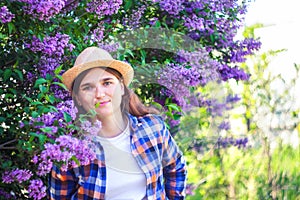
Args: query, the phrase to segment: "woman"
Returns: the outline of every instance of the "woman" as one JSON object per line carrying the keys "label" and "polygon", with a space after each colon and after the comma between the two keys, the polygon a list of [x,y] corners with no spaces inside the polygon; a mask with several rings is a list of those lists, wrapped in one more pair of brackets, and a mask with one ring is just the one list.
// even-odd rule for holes
{"label": "woman", "polygon": [[79,114],[84,114],[92,110],[96,111],[96,116],[92,121],[101,120],[102,127],[94,141],[96,148],[97,159],[88,165],[63,171],[57,167],[53,167],[50,177],[48,194],[50,199],[97,199],[120,200],[137,200],[146,199],[150,200],[167,199],[184,199],[187,173],[185,161],[181,152],[166,127],[164,122],[155,109],[143,105],[135,94],[129,90],[128,86],[133,78],[133,69],[129,64],[113,59],[109,53],[102,49],[95,47],[89,47],[79,55],[73,67],[63,74],[63,82],[71,93]]}

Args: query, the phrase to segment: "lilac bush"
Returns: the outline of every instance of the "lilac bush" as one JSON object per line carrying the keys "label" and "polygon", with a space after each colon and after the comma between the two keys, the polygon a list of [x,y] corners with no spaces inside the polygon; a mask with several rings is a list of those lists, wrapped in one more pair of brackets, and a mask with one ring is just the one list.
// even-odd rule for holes
{"label": "lilac bush", "polygon": [[0,22],[4,24],[5,23],[7,23],[11,21],[15,16],[15,15],[8,10],[7,6],[3,6],[1,7],[0,8]]}
{"label": "lilac bush", "polygon": [[[220,117],[238,101],[238,96],[228,96],[223,103],[211,98],[206,98],[202,92],[210,82],[224,83],[230,79],[247,80],[250,76],[238,65],[260,48],[260,42],[252,38],[238,40],[234,39],[238,29],[243,25],[243,16],[247,10],[248,2],[235,0],[203,0],[199,1],[179,0],[151,0],[147,1],[97,0],[89,1],[67,0],[5,0],[0,2],[0,49],[1,55],[0,68],[0,124],[0,172],[2,178],[0,184],[0,194],[10,199],[45,199],[46,176],[54,163],[65,169],[78,164],[85,164],[94,159],[92,150],[92,138],[86,135],[94,135],[101,126],[101,121],[91,125],[86,121],[76,122],[76,110],[69,94],[61,82],[61,74],[73,65],[76,57],[85,47],[95,45],[108,50],[116,58],[130,63],[138,75],[134,81],[140,87],[133,88],[143,100],[163,107],[163,113],[170,128],[180,126],[183,113],[192,108],[202,109],[206,117]],[[229,130],[230,126],[224,118],[218,125],[220,129]],[[123,38],[133,32],[133,38]],[[178,35],[167,35],[171,31]]]}

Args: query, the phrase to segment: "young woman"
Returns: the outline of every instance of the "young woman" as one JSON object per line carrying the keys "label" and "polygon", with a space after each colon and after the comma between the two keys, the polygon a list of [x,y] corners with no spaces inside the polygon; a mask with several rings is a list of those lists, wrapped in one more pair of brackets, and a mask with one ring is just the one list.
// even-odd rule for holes
{"label": "young woman", "polygon": [[132,200],[152,200],[185,199],[186,178],[187,174],[185,161],[182,153],[171,136],[164,122],[155,109],[143,105],[138,98],[128,87],[133,78],[133,69],[129,64],[113,59],[109,53],[102,49],[95,47],[89,47],[79,55],[73,67],[63,74],[63,82],[70,91],[78,111],[78,115],[86,113],[93,109],[97,112],[94,120],[101,120],[102,127],[94,140],[97,158],[88,165],[73,168],[63,171],[55,166],[50,174],[48,195],[50,199],[83,199]]}

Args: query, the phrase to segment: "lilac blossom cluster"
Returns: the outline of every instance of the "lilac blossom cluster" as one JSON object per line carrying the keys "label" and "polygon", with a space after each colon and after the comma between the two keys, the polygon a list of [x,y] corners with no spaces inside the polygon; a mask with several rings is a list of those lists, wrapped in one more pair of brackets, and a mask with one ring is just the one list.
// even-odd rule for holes
{"label": "lilac blossom cluster", "polygon": [[87,5],[86,11],[91,13],[95,13],[97,14],[99,18],[106,15],[112,15],[118,12],[119,9],[123,2],[122,0],[94,0],[90,2]]}
{"label": "lilac blossom cluster", "polygon": [[41,55],[56,57],[62,57],[64,54],[65,49],[67,48],[71,51],[73,50],[74,46],[75,45],[69,44],[70,38],[70,36],[65,34],[58,33],[54,36],[46,36],[42,41],[38,38],[35,36],[33,36],[32,41],[31,43],[27,43],[26,46],[26,48],[28,48],[34,52],[36,53],[39,52],[43,54]]}
{"label": "lilac blossom cluster", "polygon": [[0,197],[2,197],[6,199],[15,199],[14,196],[9,193],[5,191],[1,188],[0,189]]}
{"label": "lilac blossom cluster", "polygon": [[32,177],[33,173],[29,170],[25,169],[15,169],[11,171],[7,171],[3,173],[2,178],[2,182],[5,183],[9,183],[16,182],[21,183],[28,180]]}
{"label": "lilac blossom cluster", "polygon": [[230,46],[232,47],[231,48],[230,55],[224,57],[224,60],[228,62],[232,62],[241,63],[246,61],[246,58],[244,58],[248,55],[252,55],[254,52],[255,51],[259,50],[261,46],[261,42],[256,40],[252,38],[246,38],[246,39],[242,41],[238,41]]}
{"label": "lilac blossom cluster", "polygon": [[185,24],[188,28],[192,26],[193,22],[195,25],[201,20],[202,25],[200,30],[198,29],[201,36],[209,38],[211,34],[223,35],[216,38],[215,37],[217,46],[221,47],[225,47],[232,42],[238,28],[242,25],[239,21],[230,19],[231,13],[233,9],[237,14],[241,14],[245,13],[246,9],[246,5],[238,5],[237,1],[229,0],[212,1],[210,0],[204,0],[200,1],[184,1],[184,9],[186,14],[183,18],[184,21],[189,20]]}
{"label": "lilac blossom cluster", "polygon": [[53,1],[45,0],[19,0],[17,1],[26,3],[26,5],[22,7],[26,13],[33,16],[35,18],[40,20],[44,20],[48,22],[51,18],[57,14],[59,14],[61,11],[65,6],[67,0],[51,0]]}
{"label": "lilac blossom cluster", "polygon": [[80,140],[76,138],[69,136],[65,135],[57,138],[54,144],[48,143],[45,144],[45,149],[41,152],[39,156],[34,158],[34,162],[36,165],[39,161],[37,175],[41,176],[45,175],[51,171],[53,164],[58,163],[62,163],[61,170],[65,171],[69,168],[78,166],[77,160],[81,165],[86,165],[92,160],[96,158],[95,152],[90,148],[90,144],[88,140]]}
{"label": "lilac blossom cluster", "polygon": [[163,68],[157,73],[158,77],[158,83],[165,87],[169,89],[174,88],[171,92],[175,99],[177,103],[185,109],[188,109],[188,104],[192,103],[190,101],[194,99],[194,95],[191,93],[190,89],[191,87],[202,86],[206,85],[210,81],[219,79],[218,69],[219,67],[219,63],[211,59],[206,51],[202,49],[198,49],[200,50],[193,52],[189,52],[182,50],[179,51],[177,61],[182,64],[169,64],[164,68]]}
{"label": "lilac blossom cluster", "polygon": [[28,187],[29,197],[33,198],[34,200],[38,200],[43,199],[46,195],[46,187],[42,181],[43,180],[37,179],[30,181],[30,185]]}
{"label": "lilac blossom cluster", "polygon": [[186,1],[184,0],[160,0],[156,1],[153,2],[159,2],[159,4],[162,10],[166,11],[169,14],[174,15],[178,15],[180,11],[182,11],[184,8],[183,3]]}
{"label": "lilac blossom cluster", "polygon": [[15,15],[8,10],[7,6],[3,6],[1,7],[0,8],[0,22],[4,24],[5,23],[7,23],[11,21],[15,16]]}
{"label": "lilac blossom cluster", "polygon": [[242,69],[241,69],[237,66],[233,67],[229,67],[227,64],[223,64],[219,69],[220,74],[223,81],[226,81],[230,79],[241,80],[248,80],[250,78],[250,74],[248,74]]}
{"label": "lilac blossom cluster", "polygon": [[109,52],[116,52],[120,46],[119,43],[111,43],[101,42],[97,44],[99,45],[98,46],[103,49]]}
{"label": "lilac blossom cluster", "polygon": [[216,144],[218,148],[226,148],[231,146],[235,146],[239,148],[245,148],[247,145],[249,141],[247,137],[236,139],[235,139],[232,137],[224,137],[226,138],[219,137]]}
{"label": "lilac blossom cluster", "polygon": [[[224,111],[229,110],[233,108],[233,104],[239,101],[241,99],[236,95],[228,95],[225,100],[225,102],[221,102],[216,99],[211,98],[207,99],[204,98],[200,96],[199,99],[200,99],[199,104],[202,107],[206,107],[208,112],[214,117],[219,116],[223,116],[224,112]],[[225,123],[224,126],[225,128]]]}
{"label": "lilac blossom cluster", "polygon": [[[47,36],[42,40],[41,40],[35,36],[33,36],[31,43],[25,43],[25,47],[29,49],[35,53],[39,53],[41,54],[39,62],[34,66],[37,70],[38,74],[34,74],[30,72],[27,73],[27,80],[33,82],[37,77],[41,77],[46,78],[47,74],[54,75],[54,70],[62,64],[63,64],[66,59],[65,54],[65,50],[73,51],[74,45],[69,43],[71,37],[65,34],[58,33],[57,32],[55,36]],[[52,85],[51,88],[57,98],[66,99],[68,95],[67,93],[62,94],[62,93],[58,85]]]}
{"label": "lilac blossom cluster", "polygon": [[[66,127],[66,125],[63,121],[64,115],[65,112],[71,116],[72,120],[75,120],[77,111],[76,107],[74,106],[74,102],[71,100],[67,100],[56,105],[57,112],[52,112],[46,113],[41,116],[36,118],[32,118],[30,122],[29,123],[30,125],[37,129],[50,129],[51,131],[47,133],[47,137],[54,138],[54,134],[58,131],[58,127]],[[20,127],[24,126],[23,122],[20,122]],[[37,133],[41,133],[43,132],[37,131]]]}
{"label": "lilac blossom cluster", "polygon": [[97,120],[94,122],[93,123],[88,120],[84,120],[81,124],[80,127],[87,136],[95,136],[99,133],[99,129],[100,130],[102,126],[101,121]]}
{"label": "lilac blossom cluster", "polygon": [[123,24],[124,26],[129,28],[130,29],[134,29],[140,27],[140,21],[146,9],[146,5],[142,5],[131,14],[130,15],[123,18]]}
{"label": "lilac blossom cluster", "polygon": [[183,18],[185,22],[184,21],[184,26],[186,26],[189,30],[190,31],[198,30],[199,31],[203,31],[204,29],[204,19],[200,18],[197,15],[193,14],[189,15],[191,16],[184,16]]}

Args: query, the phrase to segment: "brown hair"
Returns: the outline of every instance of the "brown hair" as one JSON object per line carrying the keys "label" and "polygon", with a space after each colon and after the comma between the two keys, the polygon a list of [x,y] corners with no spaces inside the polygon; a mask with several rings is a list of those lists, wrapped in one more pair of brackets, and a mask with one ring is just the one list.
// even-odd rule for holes
{"label": "brown hair", "polygon": [[[143,116],[147,114],[159,114],[159,112],[156,108],[149,106],[147,106],[143,104],[138,96],[124,84],[124,95],[122,96],[121,109],[122,113],[125,115],[127,112],[133,115],[138,117]],[[91,69],[89,69],[79,74],[76,78],[73,83],[72,90],[72,96],[74,103],[78,110],[76,118],[77,118],[82,114],[86,114],[87,110],[86,112],[83,107],[79,105],[75,97],[76,96],[79,89],[80,84],[86,75]],[[99,67],[101,68],[115,76],[118,80],[122,81],[122,76],[117,70],[107,67]]]}

